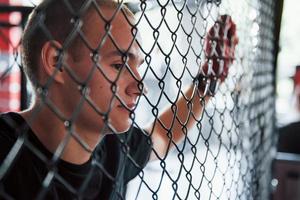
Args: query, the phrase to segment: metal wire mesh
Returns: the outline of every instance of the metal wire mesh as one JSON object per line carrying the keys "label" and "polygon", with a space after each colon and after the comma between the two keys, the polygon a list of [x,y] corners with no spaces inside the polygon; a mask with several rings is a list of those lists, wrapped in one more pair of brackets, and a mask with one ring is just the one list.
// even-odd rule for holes
{"label": "metal wire mesh", "polygon": [[[271,161],[274,153],[275,94],[274,67],[274,0],[249,0],[147,1],[126,4],[134,11],[135,21],[122,2],[109,6],[103,1],[90,0],[84,1],[51,1],[44,1],[42,6],[36,8],[35,18],[27,30],[27,40],[33,40],[32,44],[22,42],[28,49],[20,62],[19,43],[13,47],[14,63],[1,65],[0,84],[15,66],[23,71],[24,64],[34,67],[25,70],[33,83],[33,93],[38,103],[24,116],[26,123],[14,115],[2,115],[0,126],[1,143],[7,150],[1,151],[0,182],[0,197],[6,199],[19,199],[23,196],[40,199],[62,199],[66,198],[85,199],[261,199],[268,199]],[[234,52],[228,53],[217,45],[229,36],[230,32],[227,26],[222,27],[220,20],[222,14],[230,15],[236,25],[239,42]],[[72,162],[82,166],[81,156],[91,155],[91,159],[85,160],[88,164],[79,174],[82,178],[75,181],[64,174]],[[86,153],[67,151],[74,146]],[[76,153],[74,160],[70,160],[66,152]],[[28,185],[32,180],[23,179],[32,175],[35,185]],[[171,113],[168,119],[161,117],[167,111]],[[108,48],[114,48],[113,54],[106,55]],[[164,132],[164,136],[156,137],[156,131]],[[226,73],[226,62],[230,62],[230,68]],[[191,95],[186,92],[187,88],[193,88]],[[55,134],[56,139],[49,140],[51,134]],[[31,159],[21,159],[29,153]],[[37,138],[28,133],[31,129]],[[48,133],[46,137],[37,131]],[[55,140],[55,148],[49,144]],[[4,42],[10,38],[0,37]],[[37,162],[33,171],[29,169]],[[177,103],[183,99],[183,106]],[[14,136],[10,139],[7,132]],[[35,182],[36,172],[39,177]],[[199,113],[193,111],[198,107]],[[53,3],[59,7],[51,7]]]}

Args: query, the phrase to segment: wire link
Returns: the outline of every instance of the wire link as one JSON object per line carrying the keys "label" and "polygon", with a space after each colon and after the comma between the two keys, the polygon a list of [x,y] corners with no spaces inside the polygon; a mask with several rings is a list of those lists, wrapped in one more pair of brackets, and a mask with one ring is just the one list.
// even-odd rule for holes
{"label": "wire link", "polygon": [[[38,19],[31,32],[40,31],[58,52],[58,63],[54,72],[45,82],[39,82],[35,93],[42,101],[40,107],[35,109],[28,123],[32,125],[41,111],[47,107],[65,127],[64,136],[50,159],[29,141],[25,133],[29,127],[23,127],[17,132],[21,133],[0,166],[0,198],[11,199],[11,194],[6,193],[1,182],[25,147],[41,160],[48,169],[46,176],[42,178],[41,187],[36,199],[44,199],[55,180],[80,199],[84,199],[94,170],[101,172],[103,177],[112,182],[113,188],[119,188],[122,183],[119,176],[114,175],[101,161],[101,155],[93,154],[93,148],[82,134],[75,130],[75,124],[85,108],[102,119],[104,125],[97,131],[102,135],[106,133],[118,135],[118,129],[112,120],[114,105],[118,104],[129,113],[130,127],[136,127],[147,140],[147,145],[152,145],[151,137],[155,135],[155,127],[147,131],[142,128],[151,120],[164,131],[168,140],[165,147],[166,151],[162,155],[153,145],[151,152],[154,159],[145,166],[141,165],[132,153],[133,149],[140,148],[132,146],[130,138],[116,137],[120,153],[125,156],[121,168],[127,169],[125,163],[130,163],[133,169],[140,172],[127,186],[126,199],[267,199],[269,195],[269,186],[272,156],[276,137],[274,137],[275,105],[274,64],[274,2],[270,0],[241,1],[233,0],[191,0],[142,1],[135,3],[121,1],[108,18],[104,6],[97,4],[98,0],[87,0],[79,9],[75,8],[71,0],[65,0],[60,2],[71,17],[71,26],[60,46],[55,43],[57,35],[45,23],[45,8],[38,10]],[[58,164],[66,147],[74,139],[85,151],[92,154],[92,168],[79,188],[76,188],[59,173]],[[9,47],[8,54],[1,53],[0,86],[0,93],[11,83],[10,78],[19,70],[24,71],[20,56],[20,41],[16,43],[0,29],[0,42],[7,43]],[[61,72],[66,72],[69,80],[78,89],[74,96],[66,97],[70,103],[75,96],[79,96],[78,101],[73,103],[76,109],[67,115],[53,100],[49,93]],[[113,78],[103,63],[106,58],[102,53],[109,41],[121,57],[121,67]],[[92,85],[95,76],[101,76],[110,87],[110,96],[105,109],[97,103]],[[136,107],[131,108],[119,89],[123,75],[135,81],[138,95]],[[82,46],[77,56],[85,55],[88,50],[89,62],[84,77],[78,71],[76,62],[69,64],[67,55],[74,47],[73,42],[81,42]],[[123,16],[130,27],[131,38],[125,49],[119,42],[121,40],[113,34],[113,26],[119,15]],[[226,25],[229,19],[223,22],[217,18],[224,13],[228,13],[236,24],[239,39],[236,51],[228,54],[226,45],[218,46],[220,42],[234,46],[233,41],[228,39],[231,33]],[[87,20],[84,16],[93,10],[104,26],[99,28],[103,33],[95,44],[86,26],[95,23]],[[144,60],[138,74],[132,64],[132,50],[137,47]],[[170,122],[166,124],[159,116],[164,112],[166,106],[172,111]],[[187,111],[185,121],[180,118],[182,108],[176,103],[183,97]],[[126,4],[132,10],[137,9],[134,22],[122,6]],[[178,142],[174,130],[179,123],[182,139]],[[199,117],[193,110],[197,103],[204,109]],[[124,193],[116,189],[114,199],[125,199]],[[191,96],[185,94],[185,87],[191,84],[194,89]],[[8,101],[0,96],[0,111],[5,112],[1,102]],[[12,119],[7,121],[12,127],[16,126]],[[192,121],[196,122],[192,128],[188,125]],[[227,62],[232,65],[228,70]],[[215,67],[217,61],[219,68]]]}

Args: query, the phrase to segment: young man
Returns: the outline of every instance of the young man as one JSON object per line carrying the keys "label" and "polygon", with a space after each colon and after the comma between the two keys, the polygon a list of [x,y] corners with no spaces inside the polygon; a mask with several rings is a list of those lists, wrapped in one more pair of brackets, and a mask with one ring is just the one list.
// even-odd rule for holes
{"label": "young man", "polygon": [[133,126],[135,108],[139,98],[146,90],[137,69],[145,61],[140,49],[139,37],[134,25],[134,17],[125,6],[108,0],[86,1],[81,0],[63,1],[43,1],[34,11],[25,29],[22,43],[23,63],[36,92],[36,98],[31,108],[20,113],[7,113],[0,116],[0,158],[1,162],[0,175],[0,196],[5,198],[26,199],[42,198],[51,199],[124,199],[127,182],[137,175],[149,160],[150,154],[153,159],[164,156],[172,144],[180,141],[184,134],[184,130],[193,126],[202,111],[202,102],[209,99],[204,79],[214,82],[219,78],[223,82],[232,61],[237,40],[235,26],[230,17],[222,16],[214,27],[209,31],[205,48],[207,60],[201,68],[202,74],[177,102],[175,108],[166,109],[150,127],[143,129]]}

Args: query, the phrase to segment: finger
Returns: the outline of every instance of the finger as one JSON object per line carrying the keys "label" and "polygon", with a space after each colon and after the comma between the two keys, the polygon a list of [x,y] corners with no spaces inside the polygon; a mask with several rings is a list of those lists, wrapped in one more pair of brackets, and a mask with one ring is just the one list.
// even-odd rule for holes
{"label": "finger", "polygon": [[212,26],[208,32],[208,38],[215,38],[224,39],[228,39],[230,40],[236,33],[236,26],[232,19],[229,15],[221,15],[217,20],[213,26]]}

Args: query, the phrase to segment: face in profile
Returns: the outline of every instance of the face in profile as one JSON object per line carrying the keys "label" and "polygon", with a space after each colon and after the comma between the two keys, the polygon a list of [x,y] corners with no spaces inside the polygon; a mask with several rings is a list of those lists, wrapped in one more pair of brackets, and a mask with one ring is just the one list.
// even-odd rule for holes
{"label": "face in profile", "polygon": [[[76,102],[73,98],[69,101],[72,102],[71,110],[82,109],[77,120],[80,126],[100,130],[107,124],[117,132],[122,132],[127,131],[132,124],[132,120],[129,114],[133,113],[136,106],[137,100],[141,94],[142,87],[141,78],[138,72],[138,67],[143,63],[143,56],[137,43],[135,38],[131,32],[131,27],[122,13],[118,13],[111,23],[109,36],[103,29],[105,24],[101,19],[99,15],[95,14],[91,16],[92,20],[88,20],[84,25],[86,29],[85,34],[88,44],[83,46],[80,50],[79,58],[68,58],[68,64],[72,70],[88,87],[88,96],[90,103],[85,102],[81,108],[78,103],[83,97],[78,92],[78,84],[71,80],[69,86],[73,92],[72,97],[76,96]],[[104,14],[109,16],[114,11],[111,9],[105,9]],[[93,54],[87,46],[89,45],[94,49],[98,49]]]}

